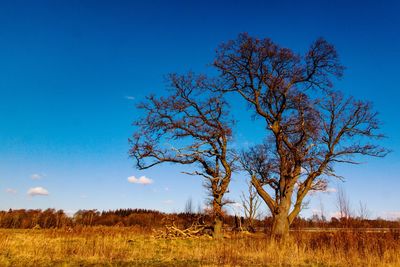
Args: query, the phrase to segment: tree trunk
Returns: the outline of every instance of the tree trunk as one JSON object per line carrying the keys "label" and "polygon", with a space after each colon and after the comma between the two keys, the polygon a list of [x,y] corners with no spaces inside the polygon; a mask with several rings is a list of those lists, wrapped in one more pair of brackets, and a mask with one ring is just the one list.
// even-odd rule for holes
{"label": "tree trunk", "polygon": [[283,198],[280,203],[280,204],[276,209],[273,217],[273,221],[271,234],[274,238],[279,240],[286,239],[289,235],[289,229],[290,223],[289,218],[290,202],[290,198]]}
{"label": "tree trunk", "polygon": [[219,239],[222,238],[222,228],[223,222],[220,217],[215,217],[214,223],[213,234],[213,238]]}
{"label": "tree trunk", "polygon": [[218,239],[222,237],[222,233],[223,219],[222,209],[221,200],[219,199],[214,199],[213,202],[214,219],[213,228],[213,237]]}
{"label": "tree trunk", "polygon": [[272,229],[271,232],[272,237],[279,240],[286,239],[289,235],[289,223],[288,214],[285,213],[285,212],[281,212],[277,214],[273,217]]}

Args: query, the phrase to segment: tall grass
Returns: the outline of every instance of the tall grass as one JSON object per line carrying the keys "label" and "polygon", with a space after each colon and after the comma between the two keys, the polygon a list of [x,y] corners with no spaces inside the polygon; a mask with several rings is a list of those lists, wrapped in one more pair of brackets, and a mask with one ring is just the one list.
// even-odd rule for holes
{"label": "tall grass", "polygon": [[400,238],[398,233],[367,233],[353,232],[317,233],[305,233],[297,232],[292,234],[288,242],[282,243],[267,238],[264,234],[246,235],[230,235],[221,240],[214,240],[209,238],[164,240],[152,238],[151,234],[138,228],[100,227],[76,229],[72,232],[60,229],[34,230],[18,230],[4,229],[0,230],[0,266],[39,266],[70,265],[74,266],[101,265],[113,266],[118,265],[163,266],[167,265],[182,266],[285,266],[289,265],[310,266],[400,266]]}

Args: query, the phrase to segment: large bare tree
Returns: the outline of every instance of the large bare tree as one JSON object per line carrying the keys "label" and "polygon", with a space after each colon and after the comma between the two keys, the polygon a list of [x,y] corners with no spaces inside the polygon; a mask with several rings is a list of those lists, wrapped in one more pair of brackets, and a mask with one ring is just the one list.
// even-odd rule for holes
{"label": "large bare tree", "polygon": [[228,117],[227,104],[220,92],[216,94],[214,85],[204,76],[197,76],[191,73],[185,76],[173,74],[169,76],[171,96],[158,98],[154,96],[147,97],[147,101],[137,107],[144,112],[144,116],[135,121],[134,125],[138,128],[130,141],[132,146],[130,150],[130,155],[135,158],[139,169],[146,169],[165,162],[184,164],[194,164],[199,168],[190,174],[202,176],[205,180],[205,187],[209,190],[214,216],[214,237],[220,237],[223,220],[224,195],[227,191],[231,176],[234,157],[228,147],[232,134],[231,126],[232,122]]}
{"label": "large bare tree", "polygon": [[301,210],[304,199],[310,191],[325,189],[328,176],[337,176],[334,170],[334,163],[356,163],[356,155],[384,156],[387,151],[370,141],[383,136],[377,133],[380,124],[376,113],[372,111],[371,104],[345,97],[339,92],[332,89],[332,79],[341,76],[343,70],[334,47],[323,39],[316,40],[304,55],[295,54],[292,50],[278,46],[269,39],[257,39],[242,33],[237,39],[224,44],[218,49],[214,65],[219,71],[224,83],[224,92],[237,92],[248,102],[257,116],[266,121],[266,140],[264,145],[258,145],[243,155],[244,168],[249,172],[254,186],[271,211],[273,218],[272,234],[277,237],[284,237],[288,235],[290,225]]}

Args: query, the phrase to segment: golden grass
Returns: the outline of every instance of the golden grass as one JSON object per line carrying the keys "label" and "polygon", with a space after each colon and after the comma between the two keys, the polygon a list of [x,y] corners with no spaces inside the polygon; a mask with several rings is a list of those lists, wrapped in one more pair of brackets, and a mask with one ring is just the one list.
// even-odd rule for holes
{"label": "golden grass", "polygon": [[73,232],[59,229],[41,230],[22,230],[0,229],[0,266],[96,266],[100,265],[113,266],[164,266],[168,265],[177,266],[400,266],[400,241],[398,234],[392,233],[383,234],[351,233],[293,233],[290,242],[279,243],[266,237],[262,234],[252,235],[235,235],[219,240],[213,240],[208,238],[192,239],[161,240],[152,238],[150,233],[145,233],[136,228],[100,227],[78,229]]}

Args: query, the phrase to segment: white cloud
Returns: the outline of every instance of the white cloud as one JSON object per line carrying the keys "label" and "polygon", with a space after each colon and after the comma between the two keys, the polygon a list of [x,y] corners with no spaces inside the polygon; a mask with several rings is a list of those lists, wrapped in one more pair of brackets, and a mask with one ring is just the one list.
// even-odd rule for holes
{"label": "white cloud", "polygon": [[73,217],[76,212],[75,210],[66,210],[64,211],[67,216],[71,218]]}
{"label": "white cloud", "polygon": [[240,214],[242,212],[243,206],[241,203],[237,202],[232,202],[234,203],[230,203],[229,205],[232,209],[232,210],[234,213],[234,215]]}
{"label": "white cloud", "polygon": [[236,208],[242,208],[242,204],[237,202],[233,202],[235,203],[231,203],[231,207],[232,206]]}
{"label": "white cloud", "polygon": [[332,217],[339,218],[341,217],[341,215],[340,211],[335,211],[337,212],[331,212],[330,215],[331,219]]}
{"label": "white cloud", "polygon": [[323,191],[323,192],[330,193],[336,193],[337,191],[337,189],[332,187],[328,187],[324,190]]}
{"label": "white cloud", "polygon": [[31,196],[37,196],[42,195],[40,196],[45,196],[49,195],[49,193],[45,188],[41,187],[33,187],[28,190],[27,194]]}
{"label": "white cloud", "polygon": [[133,96],[125,96],[125,99],[130,100],[135,100],[135,97]]}
{"label": "white cloud", "polygon": [[312,214],[321,215],[322,213],[323,212],[319,209],[312,209]]}
{"label": "white cloud", "polygon": [[382,216],[384,219],[393,220],[399,220],[400,218],[400,211],[384,211],[386,212],[382,212]]}
{"label": "white cloud", "polygon": [[164,200],[163,203],[169,205],[173,204],[175,202],[173,200],[167,199],[169,200]]}
{"label": "white cloud", "polygon": [[16,190],[11,188],[7,188],[5,191],[10,194],[15,194],[18,192]]}
{"label": "white cloud", "polygon": [[[310,194],[309,192],[310,195],[314,195],[318,193],[336,193],[337,191],[337,189],[332,187],[327,187],[326,189],[322,190],[310,190]],[[296,188],[296,184],[295,187],[296,189],[298,186]]]}
{"label": "white cloud", "polygon": [[36,173],[31,175],[31,179],[36,180],[38,180],[42,178],[44,176]]}
{"label": "white cloud", "polygon": [[153,180],[145,176],[140,176],[142,177],[136,178],[135,176],[131,176],[127,178],[128,182],[136,184],[141,184],[145,185],[152,184],[153,182]]}

